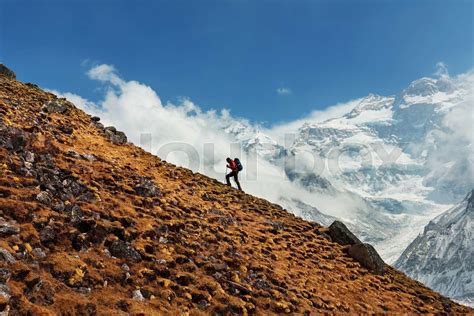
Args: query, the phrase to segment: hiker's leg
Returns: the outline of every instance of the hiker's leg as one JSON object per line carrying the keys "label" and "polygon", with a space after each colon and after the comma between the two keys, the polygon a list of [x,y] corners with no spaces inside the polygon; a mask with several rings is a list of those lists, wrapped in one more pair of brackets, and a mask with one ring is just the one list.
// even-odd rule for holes
{"label": "hiker's leg", "polygon": [[230,179],[230,178],[232,174],[232,172],[226,175],[226,181],[228,186],[231,186]]}
{"label": "hiker's leg", "polygon": [[235,172],[234,179],[238,187],[238,189],[242,191],[242,189],[240,185],[240,183],[238,179],[238,172]]}

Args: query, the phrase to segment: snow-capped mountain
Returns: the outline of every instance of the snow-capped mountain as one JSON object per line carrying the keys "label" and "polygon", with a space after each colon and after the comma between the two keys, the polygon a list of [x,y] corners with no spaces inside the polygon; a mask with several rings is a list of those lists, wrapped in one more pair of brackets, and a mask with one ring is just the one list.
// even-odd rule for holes
{"label": "snow-capped mountain", "polygon": [[429,222],[422,233],[410,244],[396,262],[395,266],[413,278],[420,281],[436,291],[463,302],[473,305],[474,300],[474,191],[473,189],[461,203],[448,210]]}
{"label": "snow-capped mountain", "polygon": [[[243,158],[244,168],[241,178],[245,191],[283,205],[296,215],[327,224],[335,218],[342,220],[361,240],[372,243],[387,263],[393,263],[429,221],[462,199],[467,192],[474,187],[474,152],[473,148],[474,128],[474,73],[470,72],[453,77],[443,74],[433,78],[422,78],[414,81],[404,90],[394,96],[383,96],[374,94],[326,109],[323,113],[316,111],[306,118],[266,128],[232,116],[228,111],[204,111],[188,99],[181,104],[163,104],[157,94],[149,87],[135,81],[122,80],[112,67],[102,64],[100,69],[110,69],[110,77],[121,80],[99,80],[113,87],[98,105],[71,93],[63,94],[69,98],[73,97],[90,114],[101,116],[104,123],[114,125],[128,133],[131,141],[141,145],[141,134],[153,134],[153,139],[143,147],[174,163],[198,171],[222,181],[222,165],[226,156]],[[170,143],[173,150],[190,154],[187,156],[168,152]]]}
{"label": "snow-capped mountain", "polygon": [[[289,180],[304,190],[313,194],[311,201],[284,193],[281,198],[282,204],[298,215],[310,218],[308,210],[312,207],[319,212],[345,221],[365,241],[372,242],[387,262],[394,262],[409,242],[413,240],[427,222],[457,201],[474,185],[474,160],[472,150],[472,136],[460,134],[458,126],[452,122],[464,113],[472,113],[472,75],[453,77],[442,75],[437,78],[422,78],[413,82],[397,96],[383,96],[371,94],[357,102],[352,109],[340,116],[322,122],[307,120],[285,138],[293,140],[282,145],[269,136],[274,131],[256,128],[249,124],[235,123],[225,131],[235,136],[245,151],[255,150],[260,157],[283,169]],[[471,117],[464,128],[468,131],[474,121]],[[344,201],[345,205],[337,204],[337,200]],[[336,203],[327,203],[328,199]],[[315,219],[322,217],[318,213]]]}

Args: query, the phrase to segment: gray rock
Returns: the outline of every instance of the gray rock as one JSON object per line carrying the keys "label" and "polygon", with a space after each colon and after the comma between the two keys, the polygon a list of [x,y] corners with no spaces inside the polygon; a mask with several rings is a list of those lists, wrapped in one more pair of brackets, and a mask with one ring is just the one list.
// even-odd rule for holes
{"label": "gray rock", "polygon": [[141,256],[132,246],[121,240],[114,240],[109,248],[111,255],[116,257],[118,258],[127,259],[132,261],[137,262],[141,261]]}
{"label": "gray rock", "polygon": [[137,181],[137,183],[134,189],[137,194],[144,197],[156,197],[161,195],[161,193],[160,189],[152,180],[145,178],[140,177]]}
{"label": "gray rock", "polygon": [[56,234],[53,228],[49,226],[46,226],[41,230],[39,235],[41,242],[45,243],[50,242],[55,240],[56,236]]}
{"label": "gray rock", "polygon": [[7,150],[11,150],[16,152],[23,150],[25,146],[28,142],[30,137],[28,133],[26,133],[21,129],[5,125],[1,119],[0,122],[0,147],[6,148]]}
{"label": "gray rock", "polygon": [[125,262],[121,267],[123,271],[129,272],[130,270],[130,268]]}
{"label": "gray rock", "polygon": [[59,202],[53,205],[52,209],[57,212],[61,212],[65,210],[65,204],[61,201],[59,201]]}
{"label": "gray rock", "polygon": [[142,294],[140,290],[138,289],[134,291],[133,290],[132,297],[133,299],[139,301],[144,301],[145,299]]}
{"label": "gray rock", "polygon": [[7,222],[0,218],[0,234],[3,235],[15,235],[19,233],[20,232],[20,228],[13,224],[14,223]]}
{"label": "gray rock", "polygon": [[117,131],[115,127],[111,126],[107,127],[105,127],[104,131],[107,138],[111,141],[116,144],[125,144],[127,141],[127,139],[126,135],[122,132],[121,131]]}
{"label": "gray rock", "polygon": [[33,163],[35,160],[35,154],[31,152],[27,151],[25,153],[25,161],[31,163]]}
{"label": "gray rock", "polygon": [[100,117],[96,116],[92,116],[94,117],[91,117],[91,120],[94,122],[99,122],[100,121]]}
{"label": "gray rock", "polygon": [[91,293],[91,288],[87,287],[79,287],[76,291],[82,294],[87,295]]}
{"label": "gray rock", "polygon": [[95,155],[91,154],[84,154],[83,153],[82,158],[89,161],[96,161],[97,159],[97,157]]}
{"label": "gray rock", "polygon": [[343,245],[347,245],[360,244],[361,242],[342,222],[338,221],[334,221],[329,227],[329,231],[328,233],[332,240],[333,241],[339,244]]}
{"label": "gray rock", "polygon": [[16,260],[12,255],[12,254],[5,249],[4,248],[0,248],[0,260],[4,261],[10,264],[12,264],[16,262]]}
{"label": "gray rock", "polygon": [[52,201],[52,198],[50,194],[46,191],[41,191],[41,192],[37,194],[36,199],[40,202],[46,205],[50,205]]}
{"label": "gray rock", "polygon": [[7,283],[10,278],[11,274],[10,270],[9,270],[5,268],[0,268],[0,283]]}
{"label": "gray rock", "polygon": [[348,253],[353,259],[359,262],[362,266],[366,268],[370,271],[376,274],[383,274],[385,269],[385,264],[381,257],[378,254],[374,247],[369,244],[365,243],[358,243],[360,244],[355,244],[350,247]]}
{"label": "gray rock", "polygon": [[54,101],[47,101],[44,106],[44,109],[49,113],[59,113],[63,114],[64,113],[68,110],[67,106],[63,104],[56,100]]}
{"label": "gray rock", "polygon": [[16,76],[14,72],[3,64],[0,63],[0,77],[3,77],[11,79],[16,80]]}
{"label": "gray rock", "polygon": [[45,258],[46,256],[45,252],[40,248],[34,248],[32,252],[33,254],[36,258],[41,259]]}
{"label": "gray rock", "polygon": [[10,289],[8,285],[6,284],[0,284],[0,297],[2,297],[6,299],[10,299],[11,295],[10,293]]}

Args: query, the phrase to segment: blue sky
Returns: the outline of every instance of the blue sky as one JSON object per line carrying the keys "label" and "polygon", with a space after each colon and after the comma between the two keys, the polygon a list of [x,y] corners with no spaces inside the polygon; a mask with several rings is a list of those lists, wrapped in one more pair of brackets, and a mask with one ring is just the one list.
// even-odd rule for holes
{"label": "blue sky", "polygon": [[473,68],[473,1],[288,1],[127,1],[22,1],[0,0],[0,60],[15,70],[20,80],[35,83],[47,88],[73,92],[94,101],[102,95],[96,82],[90,80],[85,73],[93,65],[101,63],[113,64],[125,80],[137,80],[151,86],[164,101],[188,97],[204,109],[228,107],[234,115],[259,122],[270,123],[292,120],[324,107],[363,96],[371,92],[382,94],[395,94],[416,78],[434,74],[436,62],[444,61],[453,75]]}

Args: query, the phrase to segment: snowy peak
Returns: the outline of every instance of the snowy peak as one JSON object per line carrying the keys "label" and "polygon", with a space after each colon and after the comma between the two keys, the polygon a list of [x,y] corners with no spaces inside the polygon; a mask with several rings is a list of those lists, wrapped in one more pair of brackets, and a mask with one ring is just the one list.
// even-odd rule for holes
{"label": "snowy peak", "polygon": [[404,95],[408,95],[425,96],[432,95],[438,92],[439,90],[437,83],[437,80],[432,78],[427,77],[423,77],[414,81],[404,90],[402,94]]}
{"label": "snowy peak", "polygon": [[390,108],[394,102],[395,98],[391,96],[390,97],[386,97],[374,94],[369,94],[367,97],[363,98],[357,106],[350,112],[344,116],[349,119],[355,117],[359,115],[365,111],[378,111],[384,109]]}
{"label": "snowy peak", "polygon": [[474,236],[472,232],[474,225],[474,189],[467,196],[461,203],[443,213],[431,221],[425,228],[423,234],[419,235],[407,248],[396,262],[395,266],[428,286],[444,294],[471,305],[474,303],[474,284],[473,280],[474,270],[473,260],[474,256]]}

